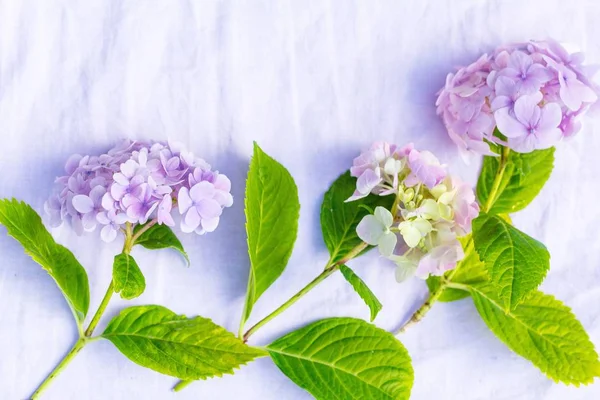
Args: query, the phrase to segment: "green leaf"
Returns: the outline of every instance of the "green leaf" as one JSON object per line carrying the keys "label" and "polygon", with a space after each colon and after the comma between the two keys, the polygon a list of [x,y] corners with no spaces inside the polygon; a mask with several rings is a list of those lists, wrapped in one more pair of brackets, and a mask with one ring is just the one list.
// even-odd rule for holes
{"label": "green leaf", "polygon": [[42,266],[55,281],[62,292],[79,324],[84,320],[89,308],[89,286],[87,273],[71,252],[66,248],[56,243],[43,224],[39,215],[26,203],[15,200],[2,199],[0,203],[0,223],[6,227],[9,235],[16,239],[24,247],[26,254],[30,255],[33,260]]}
{"label": "green leaf", "polygon": [[473,221],[473,237],[476,250],[489,272],[492,284],[496,289],[502,304],[505,310],[515,307],[530,292],[538,287],[544,279],[549,268],[549,260],[550,256],[544,245],[515,228],[498,216],[490,216],[483,213]]}
{"label": "green leaf", "polygon": [[[156,224],[144,232],[136,240],[135,244],[151,250],[170,248],[177,250],[183,255],[188,265],[190,264],[189,258],[180,241],[171,229],[167,226],[163,224],[161,225]],[[134,235],[142,229],[145,225],[137,225],[134,229]]]}
{"label": "green leaf", "polygon": [[371,317],[370,315],[371,322],[375,319],[377,315],[382,308],[382,305],[375,295],[359,276],[354,273],[354,271],[345,265],[340,265],[340,270],[345,279],[348,281],[370,309]]}
{"label": "green leaf", "polygon": [[350,318],[331,318],[318,321],[282,337],[267,347],[269,354],[281,371],[299,386],[306,390],[318,400],[391,399],[400,400],[409,398],[414,378],[410,356],[404,347],[393,335],[362,320]]}
{"label": "green leaf", "polygon": [[246,345],[232,334],[208,319],[200,317],[190,318],[176,314],[166,308],[159,306],[138,306],[125,309],[109,323],[102,336],[110,341],[130,360],[144,367],[185,380],[195,380],[227,374],[232,374],[234,369],[258,357],[266,355],[264,351]]}
{"label": "green leaf", "polygon": [[336,262],[341,260],[354,248],[362,243],[356,232],[356,227],[363,217],[371,213],[369,209],[373,210],[379,205],[389,210],[392,206],[394,201],[394,195],[382,197],[383,196],[370,195],[362,199],[350,202],[346,202],[356,189],[356,178],[351,177],[349,171],[339,177],[325,194],[320,213],[321,225],[324,240],[331,256],[331,261]]}
{"label": "green leaf", "polygon": [[249,255],[251,266],[246,300],[242,320],[242,324],[248,319],[254,304],[259,298],[275,281],[283,272],[291,255],[297,235],[299,214],[300,207],[297,187],[292,177],[285,167],[262,151],[258,145],[254,142],[254,152],[249,169],[246,189],[245,208]]}
{"label": "green leaf", "polygon": [[[524,209],[538,194],[552,172],[554,159],[554,148],[539,150],[529,153],[518,153],[511,151],[508,156],[507,165],[495,202],[488,212],[492,214],[511,213]],[[481,204],[486,204],[495,178],[500,166],[500,157],[485,156],[477,187],[477,195]]]}
{"label": "green leaf", "polygon": [[536,290],[530,293],[515,309],[505,312],[502,301],[497,296],[493,287],[485,284],[469,286],[476,307],[484,321],[497,337],[516,353],[529,360],[552,380],[575,385],[592,383],[594,378],[600,376],[600,363],[593,345],[584,329],[569,308],[553,297]]}
{"label": "green leaf", "polygon": [[146,285],[145,278],[142,272],[133,257],[124,253],[122,253],[115,256],[113,267],[113,277],[114,291],[120,294],[123,299],[132,299],[138,297],[144,292]]}

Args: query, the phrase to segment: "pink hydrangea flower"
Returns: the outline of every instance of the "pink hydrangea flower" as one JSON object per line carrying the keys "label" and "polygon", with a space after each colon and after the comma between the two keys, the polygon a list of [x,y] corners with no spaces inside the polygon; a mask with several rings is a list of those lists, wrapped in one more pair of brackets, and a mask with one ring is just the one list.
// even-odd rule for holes
{"label": "pink hydrangea flower", "polygon": [[393,210],[377,207],[372,215],[366,215],[359,223],[356,230],[358,236],[367,244],[378,247],[381,254],[397,264],[396,278],[401,281],[413,275],[424,279],[431,275],[442,275],[445,271],[455,268],[458,262],[465,256],[458,238],[466,235],[471,232],[472,220],[478,216],[479,209],[473,189],[456,177],[447,174],[446,169],[431,152],[424,151],[420,152],[411,145],[405,146],[399,151],[397,146],[379,142],[373,145],[371,149],[355,159],[351,174],[357,178],[356,191],[347,201],[353,201],[369,195],[384,195],[395,194],[397,209]]}
{"label": "pink hydrangea flower", "polygon": [[[195,231],[200,234],[216,229],[223,209],[232,205],[233,199],[230,193],[231,183],[226,176],[212,170],[209,164],[187,152],[180,143],[140,142],[125,140],[101,156],[89,156],[73,155],[66,161],[65,170],[67,175],[57,178],[57,193],[51,196],[45,206],[52,226],[58,226],[64,221],[70,223],[78,234],[96,229],[97,225],[101,225],[101,238],[106,241],[114,241],[126,223],[143,224],[150,220],[174,227],[173,211],[183,205],[189,217],[182,219],[181,227],[184,232]],[[195,212],[190,210],[188,193],[193,191],[197,195],[192,201]],[[184,192],[183,199],[178,195]],[[201,193],[195,188],[202,188]],[[210,205],[205,204],[209,199]],[[208,192],[210,199],[206,198]]]}
{"label": "pink hydrangea flower", "polygon": [[563,138],[572,136],[580,130],[581,124],[579,119],[598,99],[599,87],[592,83],[584,66],[582,53],[570,54],[558,43],[552,40],[541,41],[532,41],[499,48],[491,56],[485,55],[471,65],[448,75],[445,86],[440,92],[436,104],[438,113],[442,118],[450,136],[463,154],[473,153],[492,155],[489,144],[500,140],[493,135],[495,126],[509,139],[507,144],[513,151],[528,152],[553,146]]}
{"label": "pink hydrangea flower", "polygon": [[432,188],[446,177],[446,169],[432,153],[426,151],[422,152],[417,151],[412,143],[400,148],[395,145],[384,142],[376,142],[367,150],[354,159],[353,165],[350,169],[351,176],[358,178],[355,193],[346,201],[351,201],[366,197],[371,193],[384,196],[397,192],[400,173],[406,171],[408,177],[405,178],[405,185],[410,186],[421,184]]}

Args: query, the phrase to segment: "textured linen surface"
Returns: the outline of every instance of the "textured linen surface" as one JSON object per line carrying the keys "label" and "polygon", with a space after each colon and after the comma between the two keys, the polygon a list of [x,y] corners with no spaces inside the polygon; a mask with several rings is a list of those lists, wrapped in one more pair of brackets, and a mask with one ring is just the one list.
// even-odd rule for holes
{"label": "textured linen surface", "polygon": [[[287,270],[255,306],[250,323],[255,322],[315,277],[328,257],[321,237],[318,215],[323,192],[361,150],[377,139],[403,144],[410,141],[435,152],[455,172],[474,184],[480,163],[464,164],[435,114],[435,95],[452,67],[468,63],[502,43],[550,36],[586,51],[589,62],[600,64],[600,2],[596,0],[419,0],[377,1],[357,0],[209,1],[91,0],[85,1],[1,0],[0,11],[0,196],[21,198],[40,210],[70,153],[100,153],[120,139],[178,139],[232,179],[235,205],[226,211],[217,232],[204,236],[180,235],[193,263],[189,269],[175,252],[135,249],[133,254],[147,277],[147,290],[138,300],[112,302],[98,331],[126,304],[162,304],[179,313],[203,315],[235,332],[241,314],[249,264],[245,238],[243,204],[244,183],[253,140],[289,168],[298,185],[302,205],[298,240]],[[600,398],[600,383],[579,389],[554,383],[496,339],[481,320],[469,298],[452,304],[436,304],[427,317],[400,338],[411,354],[416,375],[412,399],[522,399],[568,400]],[[546,244],[551,252],[551,270],[542,288],[571,306],[596,345],[600,347],[600,260],[598,158],[600,147],[600,118],[586,120],[582,133],[557,148],[554,174],[537,199],[526,210],[514,215],[515,225]],[[0,227],[0,399],[25,399],[72,345],[76,332],[68,306],[51,280]],[[47,391],[46,399],[307,399],[311,396],[293,384],[266,358],[242,368],[235,375],[196,383],[176,396],[169,391],[176,380],[135,365],[120,354],[109,342],[100,341],[87,346]],[[369,317],[368,309],[338,273],[254,336],[251,343],[260,345],[316,319],[333,316]],[[375,324],[393,330],[426,298],[426,284],[416,279],[401,285],[394,283],[393,267],[373,253],[350,263],[385,305]],[[67,227],[52,230],[58,241],[72,250],[88,271],[91,283],[91,314],[96,308],[110,280],[112,259],[122,244],[104,245],[93,235],[78,237]]]}

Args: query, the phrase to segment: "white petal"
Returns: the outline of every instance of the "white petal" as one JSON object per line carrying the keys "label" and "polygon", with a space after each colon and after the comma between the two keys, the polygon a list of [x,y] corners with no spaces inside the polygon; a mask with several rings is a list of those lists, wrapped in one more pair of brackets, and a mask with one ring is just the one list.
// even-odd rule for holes
{"label": "white petal", "polygon": [[397,263],[397,267],[395,272],[395,276],[396,280],[400,283],[414,276],[416,268],[410,260],[405,262],[401,262]]}
{"label": "white petal", "polygon": [[113,229],[114,228],[110,225],[106,225],[101,231],[101,237],[104,242],[109,243],[115,240],[115,239],[117,235],[117,231]]}
{"label": "white petal", "polygon": [[381,237],[385,231],[385,227],[379,222],[375,216],[371,215],[366,215],[361,221],[358,225],[356,229],[357,234],[361,240],[371,245],[377,245]]}
{"label": "white petal", "polygon": [[400,228],[401,234],[404,240],[408,246],[412,248],[417,246],[421,240],[422,236],[420,231],[412,225],[408,224]]}
{"label": "white petal", "polygon": [[377,220],[381,222],[382,225],[388,228],[392,226],[394,217],[393,216],[390,211],[383,207],[379,206],[375,208],[374,215]]}
{"label": "white petal", "polygon": [[386,232],[380,239],[378,244],[378,248],[380,252],[383,256],[388,257],[392,255],[397,243],[397,235],[392,232]]}

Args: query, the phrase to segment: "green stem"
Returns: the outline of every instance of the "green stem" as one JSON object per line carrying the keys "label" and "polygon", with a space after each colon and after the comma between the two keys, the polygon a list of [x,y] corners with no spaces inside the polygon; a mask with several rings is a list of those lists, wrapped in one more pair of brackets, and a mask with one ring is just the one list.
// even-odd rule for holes
{"label": "green stem", "polygon": [[248,330],[243,336],[244,342],[248,341],[249,337],[259,329],[284,311],[296,302],[311,290],[328,277],[339,268],[339,264],[335,263],[327,268],[312,281],[279,307]]}
{"label": "green stem", "polygon": [[[97,310],[85,332],[85,337],[90,337],[99,322],[107,307],[114,293],[114,283],[111,278],[109,286]],[[154,224],[152,222],[148,224],[143,228],[134,237],[131,223],[127,222],[125,232],[126,237],[123,249],[123,253],[128,254],[130,253],[136,239],[146,230]]]}
{"label": "green stem", "polygon": [[[112,279],[104,297],[101,302],[88,327],[84,333],[80,324],[78,324],[79,338],[70,351],[40,385],[30,398],[37,399],[41,394],[64,369],[70,362],[81,350],[87,343],[96,340],[96,338],[90,338],[94,330],[98,324],[110,301],[114,292],[114,285]],[[125,232],[126,236],[123,251],[124,253],[129,254],[135,242],[131,224],[127,222]]]}
{"label": "green stem", "polygon": [[[274,311],[261,320],[253,326],[243,335],[240,333],[240,338],[245,342],[263,326],[276,317],[291,306],[320,283],[332,274],[339,269],[340,265],[344,264],[359,255],[362,251],[368,247],[368,244],[363,242],[351,250],[347,255],[337,262],[333,262],[329,260],[322,273]],[[186,380],[181,380],[173,387],[173,391],[177,392],[182,390],[194,381]],[[243,324],[240,329],[241,331],[243,328]]]}
{"label": "green stem", "polygon": [[[131,246],[133,246],[139,237],[148,230],[155,225],[158,221],[156,219],[149,222],[140,229],[136,234],[131,237],[130,242]],[[130,247],[129,252],[131,249]]]}
{"label": "green stem", "polygon": [[81,350],[85,345],[88,339],[84,338],[79,338],[75,344],[69,352],[55,368],[39,386],[36,390],[31,396],[32,400],[38,399],[41,394],[50,384],[55,377],[59,375],[62,371]]}
{"label": "green stem", "polygon": [[173,388],[173,392],[178,392],[182,390],[195,381],[189,380],[181,380],[183,381],[179,381]]}
{"label": "green stem", "polygon": [[334,263],[328,262],[328,264],[321,274],[303,288],[297,293],[266,317],[264,318],[248,330],[242,337],[244,342],[248,340],[250,336],[267,323],[291,306],[311,290],[337,270],[338,270],[340,265],[344,264],[358,255],[369,246],[363,242],[351,250],[345,257]]}
{"label": "green stem", "polygon": [[110,284],[100,304],[100,305],[85,332],[85,337],[91,337],[95,328],[99,322],[107,307],[111,299],[114,292],[114,284],[111,278]]}
{"label": "green stem", "polygon": [[[411,317],[406,323],[395,332],[396,335],[405,332],[407,328],[419,322],[427,313],[442,294],[445,289],[449,287],[457,288],[456,284],[450,282],[463,263],[460,263],[451,273],[444,277],[440,285],[435,291],[431,292],[428,298],[424,303]],[[504,146],[500,155],[500,161],[499,166],[486,202],[482,207],[481,212],[488,212],[492,207],[497,199],[498,195],[504,176],[509,159],[510,149]],[[467,259],[469,254],[474,250],[472,237],[467,244],[463,260]]]}
{"label": "green stem", "polygon": [[509,152],[510,154],[510,148],[506,147],[503,147],[502,152],[500,156],[500,165],[495,177],[485,205],[482,206],[482,211],[487,212],[491,209],[495,201],[497,200],[498,192],[504,176],[508,162]]}

